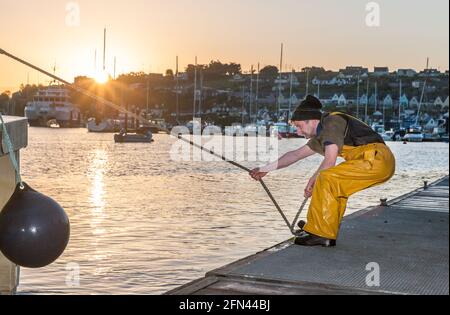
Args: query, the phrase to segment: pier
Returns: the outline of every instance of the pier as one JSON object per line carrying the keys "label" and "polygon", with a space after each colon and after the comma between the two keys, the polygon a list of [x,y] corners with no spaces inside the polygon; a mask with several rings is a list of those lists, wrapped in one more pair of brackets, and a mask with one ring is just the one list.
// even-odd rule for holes
{"label": "pier", "polygon": [[419,189],[390,201],[382,200],[380,205],[364,209],[346,217],[343,221],[337,248],[303,247],[293,245],[292,239],[261,252],[207,273],[204,278],[196,280],[166,293],[170,295],[309,295],[313,294],[404,295],[449,295],[449,176],[429,185],[427,182]]}
{"label": "pier", "polygon": [[[16,179],[14,169],[8,156],[9,152],[3,140],[0,144],[0,210],[4,207],[14,191],[16,183]],[[14,150],[18,161],[20,161],[19,155],[20,149],[25,148],[28,142],[28,124],[27,119],[20,117],[3,116]],[[19,267],[10,262],[0,253],[0,295],[11,294],[15,294],[19,281]],[[0,127],[0,139],[3,139],[3,135]]]}

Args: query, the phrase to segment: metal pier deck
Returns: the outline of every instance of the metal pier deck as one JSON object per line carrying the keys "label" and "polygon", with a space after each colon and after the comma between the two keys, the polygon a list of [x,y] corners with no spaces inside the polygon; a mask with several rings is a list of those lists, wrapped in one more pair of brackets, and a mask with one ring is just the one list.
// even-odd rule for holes
{"label": "metal pier deck", "polygon": [[292,245],[290,240],[257,254],[210,272],[203,278],[171,291],[166,294],[179,295],[231,295],[316,294],[430,294],[449,295],[449,180],[448,176],[424,189],[420,189],[389,202],[387,206],[377,206],[362,210],[346,218],[342,225],[337,247],[332,249],[317,247],[309,248]]}

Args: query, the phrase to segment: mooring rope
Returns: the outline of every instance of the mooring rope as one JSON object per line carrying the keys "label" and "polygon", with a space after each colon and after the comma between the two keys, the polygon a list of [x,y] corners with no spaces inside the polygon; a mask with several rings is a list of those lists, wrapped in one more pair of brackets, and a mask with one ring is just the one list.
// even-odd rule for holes
{"label": "mooring rope", "polygon": [[3,135],[0,139],[0,147],[2,143],[2,137],[7,147],[7,152],[15,171],[16,177],[16,184],[19,183],[21,188],[23,189],[24,187],[22,179],[20,173],[19,165],[15,155],[14,148],[12,144],[11,139],[8,132],[6,127],[6,123],[4,121],[2,113],[0,111],[0,122],[2,126],[2,135]]}
{"label": "mooring rope", "polygon": [[[291,224],[274,197],[262,179],[259,180],[259,181],[265,191],[268,195],[274,205],[282,217],[284,221],[293,235],[296,235],[295,226],[298,219],[300,215],[304,209],[309,198],[306,198],[302,203],[299,210],[296,215],[294,220]],[[249,173],[252,171],[250,169],[238,163],[228,159],[224,156],[216,153],[212,150],[209,150],[200,145],[199,145],[192,141],[184,138],[182,135],[178,135],[179,139],[189,144],[213,155],[232,165],[237,167]]]}

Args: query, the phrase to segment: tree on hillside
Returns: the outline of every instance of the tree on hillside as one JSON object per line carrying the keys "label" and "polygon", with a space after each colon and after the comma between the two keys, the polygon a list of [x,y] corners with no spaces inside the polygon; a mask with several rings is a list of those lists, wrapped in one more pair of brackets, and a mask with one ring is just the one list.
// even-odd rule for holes
{"label": "tree on hillside", "polygon": [[271,65],[267,66],[262,69],[261,68],[260,74],[261,78],[269,80],[273,80],[277,78],[279,74],[279,71],[277,67],[275,66],[269,66]]}
{"label": "tree on hillside", "polygon": [[169,78],[173,78],[174,77],[174,73],[172,69],[167,69],[165,73],[165,76]]}

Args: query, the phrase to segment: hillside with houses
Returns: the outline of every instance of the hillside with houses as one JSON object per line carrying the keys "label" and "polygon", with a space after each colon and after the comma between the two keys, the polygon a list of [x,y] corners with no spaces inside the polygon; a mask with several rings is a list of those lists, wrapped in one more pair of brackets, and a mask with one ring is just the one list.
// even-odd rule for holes
{"label": "hillside with houses", "polygon": [[[121,104],[117,91],[125,87],[126,102],[131,110],[138,112],[143,111],[155,118],[162,118],[173,122],[184,123],[196,116],[217,123],[246,123],[261,120],[272,121],[285,120],[307,94],[315,95],[322,101],[327,111],[340,111],[352,114],[370,123],[379,122],[392,127],[401,120],[407,127],[415,123],[430,128],[438,126],[442,120],[448,119],[449,103],[449,71],[442,72],[437,69],[427,69],[420,71],[413,69],[399,69],[393,70],[386,67],[375,67],[371,69],[359,66],[348,66],[338,71],[327,70],[322,67],[306,67],[298,71],[280,72],[276,66],[266,66],[258,71],[254,67],[249,71],[242,71],[241,66],[235,63],[224,64],[219,61],[213,61],[206,65],[188,65],[184,72],[177,73],[170,69],[163,74],[131,73],[121,75],[117,78],[103,85],[96,85],[95,81],[86,77],[75,78],[75,84],[94,90],[109,100]],[[26,104],[35,93],[43,87],[25,85],[16,93],[5,92],[0,95],[0,111],[11,114],[22,115]],[[118,115],[118,111],[107,108],[99,108],[88,99],[76,94],[72,94],[73,101],[80,109],[84,117],[113,117]]]}

